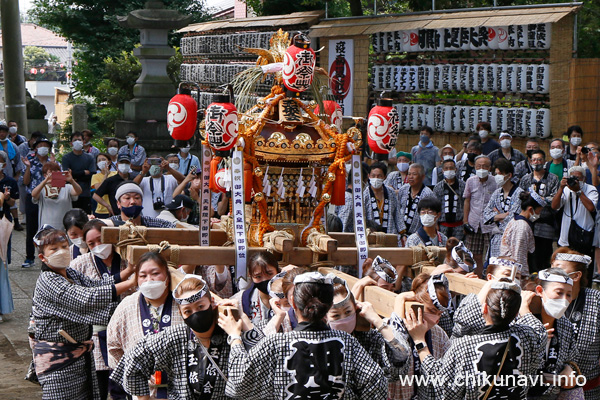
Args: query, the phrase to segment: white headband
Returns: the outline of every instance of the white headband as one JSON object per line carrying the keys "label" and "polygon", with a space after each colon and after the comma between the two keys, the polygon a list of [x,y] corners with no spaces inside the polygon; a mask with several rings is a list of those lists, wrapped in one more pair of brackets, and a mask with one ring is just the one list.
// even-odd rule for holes
{"label": "white headband", "polygon": [[542,197],[536,192],[531,188],[529,188],[529,192],[531,196],[540,206],[545,207],[547,204],[546,200]]}
{"label": "white headband", "polygon": [[268,283],[267,288],[268,294],[269,292],[270,297],[282,299],[286,297],[284,292],[276,292],[271,289],[273,283],[277,280],[282,279],[287,275],[287,271],[282,271],[274,276]]}
{"label": "white headband", "polygon": [[[396,269],[392,266],[390,262],[378,255],[373,261],[372,266],[373,271],[382,279],[389,283],[393,284],[397,282],[398,276]],[[385,271],[387,270],[391,271],[393,275],[391,276]]]}
{"label": "white headband", "polygon": [[514,282],[494,281],[493,281],[490,286],[491,289],[507,290],[511,290],[519,294],[521,293],[521,286]]}
{"label": "white headband", "polygon": [[590,264],[592,260],[590,256],[578,254],[561,253],[557,253],[555,257],[556,260],[558,260],[576,262],[588,265]]}
{"label": "white headband", "polygon": [[311,283],[332,285],[336,274],[331,273],[324,275],[318,272],[314,271],[312,272],[307,272],[297,276],[294,279],[294,285],[302,283]]}
{"label": "white headband", "polygon": [[443,306],[438,299],[435,287],[435,284],[443,284],[444,288],[448,295],[448,298],[450,298],[449,287],[449,283],[447,277],[443,274],[439,274],[431,277],[428,281],[427,287],[428,293],[434,305],[442,312],[446,311],[446,307]]}
{"label": "white headband", "polygon": [[349,288],[347,282],[343,279],[337,276],[336,275],[333,279],[333,284],[337,283],[342,284],[344,285],[347,292],[347,293],[346,297],[342,300],[336,303],[333,303],[332,307],[337,308],[345,306],[350,299],[352,295],[352,293]]}
{"label": "white headband", "polygon": [[[182,280],[178,284],[172,293],[174,299],[178,304],[183,305],[191,304],[199,300],[203,297],[208,293],[208,287],[206,283],[202,277],[198,275],[192,274],[186,274]],[[204,284],[199,290],[199,291],[192,295],[186,298],[178,298],[175,293],[180,286],[183,282],[190,279],[195,279],[200,281]]]}
{"label": "white headband", "polygon": [[494,265],[512,268],[516,267],[518,271],[521,271],[523,267],[522,264],[516,262],[512,260],[499,258],[495,257],[490,257],[489,261],[489,265]]}
{"label": "white headband", "polygon": [[573,285],[573,281],[570,277],[566,276],[564,276],[552,273],[547,269],[543,270],[538,273],[538,278],[541,280],[549,282],[554,282],[567,284],[572,286]]}
{"label": "white headband", "polygon": [[[466,247],[461,240],[456,246],[452,248],[451,254],[452,258],[458,265],[462,269],[467,273],[472,272],[477,268],[477,265],[473,258],[472,252]],[[458,255],[458,250],[464,251],[464,259]],[[471,265],[467,264],[466,261],[468,261]]]}

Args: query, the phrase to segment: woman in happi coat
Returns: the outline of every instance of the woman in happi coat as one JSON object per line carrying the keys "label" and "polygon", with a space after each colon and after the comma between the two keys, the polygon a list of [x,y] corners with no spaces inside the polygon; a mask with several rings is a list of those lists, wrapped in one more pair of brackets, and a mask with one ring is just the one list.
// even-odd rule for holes
{"label": "woman in happi coat", "polygon": [[[149,252],[141,256],[136,265],[136,280],[139,290],[122,301],[115,311],[107,328],[107,342],[109,367],[115,370],[124,353],[133,349],[140,340],[147,335],[158,333],[171,326],[182,324],[183,320],[179,309],[173,300],[170,289],[171,285],[171,276],[166,260],[159,253]],[[152,388],[152,399],[168,399],[166,386],[156,387],[156,378],[154,375],[150,384]],[[161,385],[166,385],[166,375],[165,380]]]}
{"label": "woman in happi coat", "polygon": [[529,390],[528,398],[533,399],[555,400],[561,392],[572,388],[576,385],[574,379],[566,378],[579,368],[573,362],[577,356],[577,351],[572,323],[564,315],[571,301],[573,280],[562,270],[558,268],[551,268],[538,272],[539,283],[536,287],[536,294],[542,298],[542,305],[540,314],[536,316],[544,325],[548,329],[554,329],[548,333],[549,341],[543,354],[543,361],[540,372],[545,378],[545,382],[552,386],[545,386],[540,382]]}
{"label": "woman in happi coat", "polygon": [[119,383],[130,395],[136,396],[140,400],[150,399],[150,389],[149,380],[160,370],[162,379],[167,381],[167,395],[170,400],[182,400],[209,399],[213,400],[226,399],[225,388],[230,350],[227,336],[217,324],[218,310],[213,300],[207,284],[200,276],[188,274],[179,283],[172,293],[173,297],[185,324],[173,325],[157,333],[144,336],[131,350],[125,353],[111,376],[112,380]]}
{"label": "woman in happi coat", "polygon": [[[482,315],[485,321],[485,327],[480,333],[453,340],[451,346],[440,359],[432,355],[426,344],[425,334],[430,325],[419,310],[417,316],[411,308],[407,313],[406,326],[416,346],[424,377],[439,380],[433,386],[436,392],[435,396],[429,397],[447,400],[478,399],[525,399],[531,382],[521,378],[536,376],[548,337],[544,326],[529,310],[531,299],[536,295],[532,292],[523,292],[523,300],[521,296],[521,286],[504,277],[500,281],[491,281],[481,290],[485,293],[485,301],[481,308]],[[522,315],[517,324],[511,324],[518,314]]]}
{"label": "woman in happi coat", "polygon": [[231,273],[230,269],[225,265],[181,265],[178,270],[186,274],[193,274],[202,276],[205,280],[210,288],[211,292],[224,299],[233,296],[233,289]]}
{"label": "woman in happi coat", "polygon": [[[42,262],[42,271],[37,281],[33,299],[32,315],[35,320],[35,343],[33,350],[36,372],[43,391],[43,399],[87,400],[100,398],[92,351],[92,324],[106,325],[117,304],[118,296],[134,286],[135,280],[127,280],[133,272],[133,265],[129,266],[119,274],[109,276],[102,280],[94,280],[69,267],[71,261],[67,236],[64,232],[54,229],[45,229],[36,234],[35,240],[39,250],[39,257]],[[62,330],[66,336],[61,335]]]}
{"label": "woman in happi coat", "polygon": [[396,155],[396,165],[398,169],[397,171],[393,171],[388,174],[384,182],[386,186],[393,188],[397,193],[403,185],[407,183],[407,179],[408,171],[410,165],[412,161],[412,154],[407,152],[399,151]]}
{"label": "woman in happi coat", "polygon": [[586,384],[583,389],[586,400],[596,400],[600,398],[600,292],[586,287],[587,283],[586,273],[592,260],[587,256],[565,247],[560,247],[553,254],[551,260],[553,268],[560,268],[573,279],[572,300],[564,315],[572,322],[574,329],[574,339],[577,349],[577,356],[574,360],[587,380]]}
{"label": "woman in happi coat", "polygon": [[83,227],[89,220],[87,213],[83,209],[76,208],[67,212],[63,218],[63,225],[68,237],[72,244],[70,247],[71,256],[72,260],[76,258],[80,255],[88,252],[87,246],[83,238]]}
{"label": "woman in happi coat", "polygon": [[229,376],[226,393],[231,397],[247,399],[324,398],[383,400],[387,398],[387,381],[382,370],[355,338],[343,331],[331,330],[323,320],[334,302],[333,275],[324,276],[317,272],[308,272],[294,278],[294,294],[291,304],[295,311],[298,319],[298,325],[293,331],[266,337],[248,352],[240,339],[242,325],[241,321],[236,322],[231,316],[221,315],[218,322],[228,334],[231,345],[231,353],[229,359]]}

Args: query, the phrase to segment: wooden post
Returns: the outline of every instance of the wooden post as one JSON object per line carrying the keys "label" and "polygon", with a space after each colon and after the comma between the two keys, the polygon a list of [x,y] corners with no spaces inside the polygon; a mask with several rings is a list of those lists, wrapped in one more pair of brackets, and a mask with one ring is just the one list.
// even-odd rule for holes
{"label": "wooden post", "polygon": [[[486,281],[478,278],[468,278],[461,274],[457,273],[445,273],[446,277],[448,278],[450,291],[459,294],[467,295],[473,293],[479,293],[482,287],[485,285]],[[423,267],[421,271],[430,274],[434,269],[434,267]]]}

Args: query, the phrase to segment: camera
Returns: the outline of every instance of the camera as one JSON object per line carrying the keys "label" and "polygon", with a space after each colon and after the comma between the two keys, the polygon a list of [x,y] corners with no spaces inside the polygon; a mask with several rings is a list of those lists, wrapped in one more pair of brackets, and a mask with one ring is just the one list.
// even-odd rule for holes
{"label": "camera", "polygon": [[153,204],[153,208],[155,211],[162,210],[164,207],[164,201],[160,197],[156,199]]}
{"label": "camera", "polygon": [[590,151],[591,150],[587,147],[582,147],[581,151],[583,155],[584,154],[588,154]]}
{"label": "camera", "polygon": [[579,182],[579,180],[575,177],[570,177],[568,178],[567,179],[567,184],[569,187],[573,187],[577,185]]}

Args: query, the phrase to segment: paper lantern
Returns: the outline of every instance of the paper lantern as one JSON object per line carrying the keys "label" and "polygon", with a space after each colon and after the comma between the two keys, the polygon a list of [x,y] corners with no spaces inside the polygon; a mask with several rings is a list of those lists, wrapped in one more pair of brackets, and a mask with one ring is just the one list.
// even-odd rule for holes
{"label": "paper lantern", "polygon": [[426,125],[430,127],[433,127],[435,123],[434,114],[434,106],[425,105],[424,110],[425,113],[424,118],[424,125]]}
{"label": "paper lantern", "polygon": [[[340,106],[337,102],[329,100],[324,100],[323,102],[324,112],[329,118],[331,126],[336,126],[341,133],[342,126],[343,120],[343,116],[342,111]],[[315,114],[320,114],[319,105],[315,109]]]}
{"label": "paper lantern", "polygon": [[547,64],[541,64],[537,66],[535,78],[535,85],[534,83],[536,93],[548,93],[549,89],[549,84],[550,66]]}
{"label": "paper lantern", "polygon": [[535,124],[535,109],[527,108],[525,111],[523,121],[523,132],[525,137],[536,137]]}
{"label": "paper lantern", "polygon": [[460,50],[461,46],[460,41],[460,28],[454,27],[456,28],[443,28],[443,35],[444,51],[456,51]]}
{"label": "paper lantern", "polygon": [[506,26],[498,26],[500,27],[495,27],[498,43],[498,49],[503,50],[508,50],[509,48],[509,42],[508,27]]}
{"label": "paper lantern", "polygon": [[495,92],[498,90],[497,83],[497,65],[495,64],[491,64],[486,66],[486,90],[489,92]]}
{"label": "paper lantern", "polygon": [[427,66],[423,65],[416,66],[417,70],[417,89],[420,91],[427,91],[428,77],[429,79],[427,72]]}
{"label": "paper lantern", "polygon": [[492,130],[493,133],[497,133],[499,132],[497,126],[497,114],[498,108],[496,107],[486,107],[486,121],[490,123]]}
{"label": "paper lantern", "polygon": [[432,76],[433,81],[432,83],[434,92],[435,91],[439,91],[443,90],[442,77],[442,66],[440,65],[434,65],[432,68]]}
{"label": "paper lantern", "polygon": [[446,49],[445,44],[445,29],[441,28],[436,30],[436,44],[437,46],[436,51],[440,51],[453,50],[450,48],[451,49]]}
{"label": "paper lantern", "polygon": [[392,105],[392,99],[379,99],[378,104],[369,112],[367,131],[368,143],[372,151],[379,154],[388,154],[391,149],[395,147],[397,136],[399,132],[399,117],[397,111]]}
{"label": "paper lantern", "polygon": [[518,65],[516,64],[510,64],[506,66],[507,75],[506,82],[506,92],[509,93],[513,93],[517,92],[517,73]]}
{"label": "paper lantern", "polygon": [[418,115],[418,109],[417,105],[411,104],[412,105],[407,105],[408,109],[409,129],[415,131],[417,131],[423,126],[419,124]]}
{"label": "paper lantern", "polygon": [[408,118],[408,106],[405,104],[400,104],[396,107],[398,114],[399,112],[399,125],[400,129],[407,130],[411,129],[410,128],[410,122]]}
{"label": "paper lantern", "polygon": [[536,93],[537,91],[536,83],[537,71],[537,65],[533,64],[529,64],[531,65],[526,65],[525,70],[525,88],[528,94],[529,93]]}
{"label": "paper lantern", "polygon": [[525,25],[516,25],[516,27],[517,45],[519,49],[527,49],[529,48],[527,38],[527,26]]}
{"label": "paper lantern", "polygon": [[469,108],[468,119],[468,132],[476,132],[476,125],[477,125],[479,121],[478,116],[480,107],[471,107]]}
{"label": "paper lantern", "polygon": [[488,48],[495,50],[499,48],[498,32],[496,27],[487,27],[488,32],[487,35],[487,44]]}
{"label": "paper lantern", "polygon": [[452,83],[451,66],[449,65],[443,65],[442,67],[441,82],[441,90],[446,91],[451,91],[452,89]]}
{"label": "paper lantern", "polygon": [[411,92],[416,92],[418,89],[418,71],[416,66],[410,66],[408,70],[408,91]]}
{"label": "paper lantern", "polygon": [[409,67],[407,66],[398,66],[400,67],[396,67],[397,81],[397,90],[401,92],[405,92],[408,91],[408,86],[409,88],[408,81],[408,71]]}
{"label": "paper lantern", "polygon": [[538,137],[545,138],[549,137],[551,133],[550,130],[550,109],[537,109],[535,112],[535,132]]}
{"label": "paper lantern", "polygon": [[214,179],[215,183],[215,192],[218,192],[225,193],[227,189],[226,188],[226,181],[230,172],[229,170],[223,168],[223,169],[218,170],[216,174]]}
{"label": "paper lantern", "polygon": [[31,68],[30,71],[31,74],[36,75],[38,72],[39,71],[35,68]]}
{"label": "paper lantern", "polygon": [[507,117],[507,109],[505,108],[497,108],[497,122],[496,124],[497,128],[497,132],[506,131],[507,129],[506,121]]}
{"label": "paper lantern", "polygon": [[516,92],[519,93],[527,93],[526,77],[527,65],[523,64],[519,64],[516,69]]}
{"label": "paper lantern", "polygon": [[507,65],[503,64],[497,64],[496,67],[496,90],[500,92],[506,92],[507,90]]}
{"label": "paper lantern", "polygon": [[486,68],[487,66],[483,64],[480,64],[477,69],[476,81],[477,83],[478,91],[482,92],[487,91],[487,79]]}
{"label": "paper lantern", "polygon": [[463,50],[469,50],[471,49],[470,40],[470,28],[466,27],[467,28],[462,27],[464,28],[460,28],[460,49]]}
{"label": "paper lantern", "polygon": [[505,130],[514,135],[516,130],[515,122],[516,118],[516,109],[514,108],[507,108],[506,111],[506,128]]}
{"label": "paper lantern", "polygon": [[447,132],[453,132],[453,106],[444,106],[444,131]]}
{"label": "paper lantern", "polygon": [[526,136],[525,129],[525,121],[526,113],[527,109],[525,108],[520,107],[515,109],[515,134],[519,136],[524,137]]}
{"label": "paper lantern", "polygon": [[478,70],[479,66],[475,64],[470,64],[467,68],[467,84],[469,87],[471,91],[477,91],[479,90],[477,82],[477,78]]}
{"label": "paper lantern", "polygon": [[236,142],[238,133],[238,121],[237,110],[235,106],[231,101],[231,96],[223,94],[217,94],[215,102],[207,106],[205,121],[205,130],[208,140],[209,145],[215,150],[220,151],[226,151],[232,149]]}
{"label": "paper lantern", "polygon": [[169,102],[167,110],[167,126],[169,133],[174,140],[188,141],[192,138],[197,128],[197,118],[198,104],[191,95],[191,89],[180,86],[176,95]]}
{"label": "paper lantern", "polygon": [[517,30],[518,26],[516,25],[510,25],[507,27],[508,39],[508,49],[511,50],[515,50],[519,49],[518,40]]}
{"label": "paper lantern", "polygon": [[537,24],[536,35],[536,48],[541,49],[549,49],[551,40],[551,23],[543,23],[541,24]]}
{"label": "paper lantern", "polygon": [[477,118],[478,122],[482,122],[487,121],[487,111],[486,113],[487,107],[479,107],[477,111]]}
{"label": "paper lantern", "polygon": [[305,34],[299,34],[294,37],[292,45],[286,50],[283,61],[282,76],[283,82],[286,88],[294,92],[302,92],[309,89],[313,79],[316,60],[316,55],[314,50],[310,48],[310,40]]}

